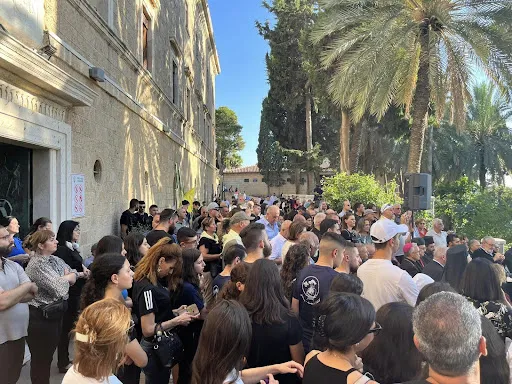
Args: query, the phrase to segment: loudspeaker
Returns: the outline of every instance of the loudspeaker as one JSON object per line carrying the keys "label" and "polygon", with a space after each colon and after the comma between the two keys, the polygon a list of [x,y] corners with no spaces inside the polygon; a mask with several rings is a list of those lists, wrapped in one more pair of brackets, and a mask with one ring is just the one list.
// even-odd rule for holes
{"label": "loudspeaker", "polygon": [[413,174],[405,174],[404,193],[404,206],[409,209],[414,211],[417,210],[426,210],[431,209],[432,181],[431,175],[424,173],[417,173]]}

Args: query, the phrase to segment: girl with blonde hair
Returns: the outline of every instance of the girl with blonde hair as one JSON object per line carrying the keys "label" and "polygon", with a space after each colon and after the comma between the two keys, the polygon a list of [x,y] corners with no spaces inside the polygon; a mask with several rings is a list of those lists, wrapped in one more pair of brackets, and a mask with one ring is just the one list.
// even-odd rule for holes
{"label": "girl with blonde hair", "polygon": [[90,305],[81,313],[74,329],[75,335],[73,366],[69,369],[63,379],[62,384],[123,384],[114,375],[124,359],[124,351],[129,339],[128,335],[133,325],[129,309],[119,300],[108,298],[96,302]]}

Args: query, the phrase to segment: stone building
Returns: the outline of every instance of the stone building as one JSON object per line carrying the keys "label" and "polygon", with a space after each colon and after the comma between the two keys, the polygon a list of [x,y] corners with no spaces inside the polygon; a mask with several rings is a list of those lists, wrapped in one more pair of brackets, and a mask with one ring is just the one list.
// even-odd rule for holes
{"label": "stone building", "polygon": [[303,172],[301,175],[301,182],[298,194],[295,185],[291,183],[291,175],[285,172],[282,179],[286,181],[284,185],[277,187],[270,187],[266,184],[262,175],[257,165],[243,167],[226,169],[223,175],[223,183],[226,197],[229,197],[229,190],[233,191],[237,190],[251,196],[265,197],[274,193],[278,196],[282,194],[287,195],[304,195],[308,194],[307,187],[306,176]]}
{"label": "stone building", "polygon": [[61,221],[75,217],[81,222],[82,244],[89,245],[107,233],[119,234],[119,217],[132,197],[145,200],[148,206],[156,202],[160,207],[175,206],[178,184],[184,192],[195,187],[197,199],[210,200],[217,190],[214,123],[215,109],[215,79],[220,69],[207,0],[0,0],[0,213],[17,215],[24,231],[31,221],[41,216],[50,216],[56,228]]}

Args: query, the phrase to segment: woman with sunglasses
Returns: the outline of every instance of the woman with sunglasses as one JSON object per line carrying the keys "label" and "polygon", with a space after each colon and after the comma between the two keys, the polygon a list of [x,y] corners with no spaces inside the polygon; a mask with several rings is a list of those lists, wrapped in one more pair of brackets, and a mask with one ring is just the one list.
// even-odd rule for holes
{"label": "woman with sunglasses", "polygon": [[421,238],[425,237],[428,231],[428,230],[426,227],[426,223],[425,219],[420,218],[415,220],[414,235],[413,237],[421,237]]}
{"label": "woman with sunglasses", "polygon": [[331,293],[326,300],[320,303],[317,308],[318,321],[317,330],[327,340],[327,349],[322,352],[314,350],[307,355],[306,359],[303,384],[330,384],[334,383],[347,384],[376,383],[358,371],[357,354],[365,349],[372,341],[375,335],[382,329],[379,324],[375,322],[375,309],[369,301],[355,294],[341,293]]}
{"label": "woman with sunglasses", "polygon": [[58,368],[61,373],[65,373],[71,363],[69,356],[69,335],[78,316],[81,292],[89,275],[89,271],[83,264],[83,259],[79,251],[80,227],[78,222],[70,220],[66,220],[60,224],[57,234],[58,247],[54,255],[61,259],[74,270],[77,270],[77,281],[69,290],[68,308],[64,315],[62,323],[62,330],[58,347]]}

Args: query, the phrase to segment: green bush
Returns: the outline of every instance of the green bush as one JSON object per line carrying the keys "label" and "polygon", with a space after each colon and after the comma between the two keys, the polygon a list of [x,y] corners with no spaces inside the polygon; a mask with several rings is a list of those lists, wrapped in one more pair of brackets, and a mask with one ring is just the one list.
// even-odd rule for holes
{"label": "green bush", "polygon": [[469,181],[466,176],[455,182],[439,184],[435,189],[435,216],[443,219],[446,229],[454,230],[459,234],[478,239],[488,235],[505,239],[507,243],[512,242],[512,202],[512,189],[503,187],[489,188],[481,192],[476,183]]}
{"label": "green bush", "polygon": [[323,196],[332,209],[339,211],[343,210],[343,200],[348,200],[353,204],[357,202],[361,202],[367,206],[370,204],[375,204],[379,207],[386,203],[392,204],[403,202],[396,193],[397,187],[396,182],[392,181],[385,185],[378,182],[373,175],[354,174],[348,175],[345,173],[339,173],[331,177],[324,179],[323,184]]}

